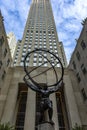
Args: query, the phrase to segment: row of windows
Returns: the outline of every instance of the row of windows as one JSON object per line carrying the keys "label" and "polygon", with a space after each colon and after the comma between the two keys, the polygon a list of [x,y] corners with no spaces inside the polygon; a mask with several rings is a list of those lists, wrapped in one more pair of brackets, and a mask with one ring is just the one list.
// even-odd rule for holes
{"label": "row of windows", "polygon": [[[33,64],[33,66],[42,65],[42,62],[39,62],[38,65],[36,61],[34,61]],[[20,65],[23,66],[24,66],[24,62],[21,62]],[[27,61],[26,66],[29,66],[29,62],[28,63]],[[47,63],[46,63],[42,66],[47,66]]]}
{"label": "row of windows", "polygon": [[[81,91],[84,101],[87,99],[86,92],[85,94],[85,90],[84,87]],[[81,78],[78,72],[77,75],[76,74],[78,82],[82,81],[81,80]]]}
{"label": "row of windows", "polygon": [[[42,59],[42,57],[38,59],[40,60],[37,62],[37,57],[34,57],[33,64],[34,62],[37,66],[37,63],[41,65],[42,64],[43,65],[47,64],[47,59],[46,58]],[[57,65],[58,67],[60,66],[56,64],[58,63],[57,62],[54,58],[51,58],[50,61],[52,64],[53,65]],[[24,65],[24,57],[21,58],[21,63],[19,64]],[[29,64],[29,58],[27,58],[26,63],[28,66]]]}
{"label": "row of windows", "polygon": [[[84,75],[87,73],[85,72],[87,72],[85,67],[83,63],[81,66],[81,69]],[[72,64],[73,64],[73,68],[76,69],[77,67],[75,63],[75,61],[73,61]]]}
{"label": "row of windows", "polygon": [[[45,30],[43,31],[36,31],[36,34],[41,33],[45,34],[44,33],[46,34],[46,31]],[[55,32],[51,30],[49,31],[48,32],[48,36],[50,34],[51,35],[55,34],[53,33]],[[29,33],[30,31],[32,35],[33,34],[33,30],[29,31],[29,28],[27,31]]]}
{"label": "row of windows", "polygon": [[[2,46],[4,42],[4,38],[3,35],[0,39],[0,46]],[[7,53],[7,49],[5,47],[4,53],[4,57],[6,57]]]}
{"label": "row of windows", "polygon": [[[47,59],[45,57],[42,61],[42,58],[39,58],[39,61],[37,63],[37,59],[38,58],[34,57],[33,64],[33,66],[42,65],[43,66],[47,66]],[[60,67],[60,66],[54,58],[50,58],[52,59],[50,61],[52,65],[54,65],[58,67]],[[24,57],[22,57],[20,64],[22,66],[24,66]],[[26,61],[26,66],[29,66],[29,57]]]}
{"label": "row of windows", "polygon": [[14,61],[14,65],[16,63],[18,56],[20,50],[20,46],[22,45],[19,44],[17,49]]}
{"label": "row of windows", "polygon": [[[84,50],[86,47],[86,45],[83,39],[81,42],[81,48]],[[81,56],[78,50],[76,53],[76,56],[79,62],[81,60]]]}
{"label": "row of windows", "polygon": [[[39,37],[37,35],[35,38],[35,41],[46,41],[47,39],[44,35],[43,39],[42,37],[37,38]],[[56,42],[56,38],[50,38],[48,39],[50,43],[52,40],[52,42]],[[32,41],[33,39],[33,37],[31,37],[30,36],[29,41]],[[26,36],[25,42],[27,43],[28,39]]]}
{"label": "row of windows", "polygon": [[[85,75],[87,72],[86,68],[85,68],[84,64],[81,65],[81,69],[84,75]],[[73,65],[75,70],[76,69],[76,66],[75,63],[73,62]],[[79,77],[78,80],[80,83],[81,79]],[[78,75],[78,74],[77,75]],[[77,76],[78,77],[78,76]],[[79,79],[80,79],[80,80]]]}
{"label": "row of windows", "polygon": [[[85,76],[87,72],[85,65],[83,64],[85,63],[81,64],[80,69],[81,67],[81,70]],[[86,42],[85,44],[84,40],[82,40],[80,46],[81,44],[81,48],[83,49],[83,52],[86,47]],[[80,55],[79,51],[76,52],[76,57],[79,62],[81,59],[81,53]],[[73,61],[72,64],[74,69],[76,70],[77,68],[75,61]],[[77,78],[79,83],[81,80],[79,73],[77,73]]]}

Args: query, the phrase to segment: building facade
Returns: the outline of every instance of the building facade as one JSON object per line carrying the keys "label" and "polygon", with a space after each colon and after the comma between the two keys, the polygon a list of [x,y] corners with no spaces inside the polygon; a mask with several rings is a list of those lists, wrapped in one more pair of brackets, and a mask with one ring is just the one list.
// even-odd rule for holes
{"label": "building facade", "polygon": [[3,21],[4,21],[3,17],[1,13],[1,10],[0,13],[0,91],[2,87],[4,82],[4,79],[8,70],[8,68],[11,64],[11,56],[9,47],[6,34]]}
{"label": "building facade", "polygon": [[[11,67],[8,72],[6,79],[5,77],[5,82],[3,85],[3,87],[1,93],[1,99],[3,99],[0,103],[0,117],[1,123],[5,123],[9,122],[13,125],[14,125],[16,130],[28,130],[26,129],[33,130],[38,130],[39,118],[39,108],[40,100],[41,98],[39,94],[34,92],[30,88],[26,87],[26,85],[23,80],[24,74],[25,76],[24,68],[19,66],[15,67]],[[73,72],[73,71],[65,69],[64,80],[64,88],[62,87],[60,91],[57,92],[50,95],[50,99],[52,100],[53,104],[53,122],[55,123],[54,128],[56,130],[72,130],[76,123],[80,126],[83,125],[85,128],[85,130],[87,129],[87,120],[86,107],[83,107],[83,101],[81,97],[81,94],[79,90],[77,80]],[[49,83],[52,83],[54,80],[55,75],[54,74],[52,68],[49,72],[45,73],[44,74],[44,75],[39,78],[39,82],[40,81],[42,85],[42,83],[46,83],[44,78],[48,79]],[[40,67],[38,71],[34,72],[37,74],[40,72],[41,72],[47,68],[47,69],[50,67]],[[58,68],[56,68],[58,75],[60,74],[60,69]],[[29,67],[30,70],[32,70],[32,67]],[[80,111],[80,115],[79,113]]]}
{"label": "building facade", "polygon": [[86,84],[87,78],[87,17],[83,22],[83,27],[80,35],[77,41],[77,44],[73,53],[71,57],[70,63],[69,64],[69,68],[73,69],[75,71],[77,79],[79,84],[80,90],[81,91],[84,102],[85,103],[87,104],[87,82]]}
{"label": "building facade", "polygon": [[[17,53],[15,53],[14,60],[14,65],[19,66],[23,66],[23,62],[25,54],[29,51],[31,51],[37,48],[41,48],[48,49],[52,52],[53,52],[58,56],[59,56],[62,62],[64,67],[68,66],[67,65],[66,58],[65,54],[61,52],[62,49],[64,53],[64,50],[61,42],[59,42],[56,29],[53,15],[50,1],[48,0],[34,0],[31,5],[29,14],[27,20],[23,36],[21,44],[17,44],[17,48],[19,49],[16,49]],[[43,60],[37,55],[38,56],[33,55],[32,60],[33,61],[26,61],[28,62],[28,66],[37,66],[41,64]],[[52,60],[53,60],[53,58],[50,54],[49,59]],[[56,63],[56,61],[52,61],[55,63]],[[46,63],[45,66],[48,66]],[[45,55],[46,57],[46,54]]]}
{"label": "building facade", "polygon": [[17,43],[16,38],[14,34],[15,33],[9,32],[11,33],[7,34],[7,37],[9,46],[11,53],[12,58],[13,58],[16,46]]}
{"label": "building facade", "polygon": [[[14,65],[10,67],[8,72],[7,73],[3,86],[1,90],[0,101],[0,121],[1,123],[5,123],[9,122],[13,125],[14,125],[16,130],[38,130],[39,118],[40,111],[39,110],[41,96],[40,94],[33,91],[29,88],[28,88],[23,80],[25,74],[23,66],[24,57],[28,51],[31,51],[36,48],[46,48],[53,52],[58,56],[59,56],[64,67],[66,67],[66,60],[62,43],[58,40],[56,29],[53,16],[52,11],[50,0],[32,0],[32,4],[31,5],[29,14],[25,28],[22,41],[20,40],[18,41],[14,56]],[[50,99],[52,100],[53,104],[53,122],[55,123],[54,128],[54,130],[72,130],[76,123],[80,126],[84,126],[84,130],[87,130],[87,107],[84,105],[78,83],[75,74],[72,70],[65,68],[64,71],[64,75],[63,80],[64,84],[59,91],[50,95]],[[43,65],[36,70],[35,69],[35,74],[38,75],[40,71],[41,73],[44,71],[43,75],[39,77],[39,81],[42,85],[43,83],[48,84],[49,81],[49,84],[53,83],[55,79],[55,75],[52,69],[48,70],[50,71],[45,71],[45,70],[50,68],[49,64],[48,63],[44,65]],[[39,54],[35,55],[33,53],[32,60],[28,59],[27,62],[27,68],[31,71],[36,65],[36,67],[40,66],[43,62],[44,60]],[[56,64],[56,60],[53,60],[53,59],[52,55],[49,55],[43,52],[43,56],[48,57],[51,62],[52,60],[52,64]],[[55,68],[60,78],[60,68],[61,67],[57,66]]]}

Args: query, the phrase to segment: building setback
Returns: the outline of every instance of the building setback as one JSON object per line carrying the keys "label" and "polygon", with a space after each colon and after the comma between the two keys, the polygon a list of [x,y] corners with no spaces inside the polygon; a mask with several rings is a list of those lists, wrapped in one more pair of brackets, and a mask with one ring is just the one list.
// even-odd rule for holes
{"label": "building setback", "polygon": [[[23,36],[22,41],[18,41],[14,56],[13,67],[10,67],[5,79],[3,86],[1,90],[0,101],[0,119],[1,123],[4,123],[9,122],[13,125],[14,125],[16,130],[38,130],[39,118],[39,114],[40,94],[36,93],[26,86],[26,85],[23,80],[23,78],[25,74],[23,66],[23,61],[26,54],[26,52],[30,51],[36,48],[46,48],[53,52],[58,56],[59,56],[62,62],[64,67],[67,65],[63,47],[62,43],[58,40],[56,29],[53,16],[52,11],[50,0],[32,0],[31,6],[26,25],[25,27]],[[59,91],[50,95],[50,99],[52,100],[53,104],[53,120],[55,124],[54,127],[55,130],[72,130],[76,123],[80,126],[84,126],[85,130],[87,129],[87,108],[84,104],[75,73],[71,69],[65,68],[64,70],[64,79],[63,77],[64,84]],[[42,83],[48,84],[49,81],[50,85],[54,81],[55,77],[54,73],[52,69],[50,69],[50,70],[46,72],[41,76],[38,79],[42,85]],[[41,65],[44,60],[37,54],[38,55],[33,55],[32,60],[27,60],[28,69],[31,70],[36,66],[36,67],[40,65]],[[38,75],[40,71],[41,72],[47,69],[49,69],[49,64],[46,64],[41,67],[37,68],[39,69],[34,72]],[[50,60],[51,60],[55,63],[52,64],[56,64],[56,60],[53,60],[53,59],[52,55],[50,55],[43,53],[44,56],[48,56]],[[57,72],[57,73],[60,77],[60,68],[61,67],[57,66],[55,68]]]}

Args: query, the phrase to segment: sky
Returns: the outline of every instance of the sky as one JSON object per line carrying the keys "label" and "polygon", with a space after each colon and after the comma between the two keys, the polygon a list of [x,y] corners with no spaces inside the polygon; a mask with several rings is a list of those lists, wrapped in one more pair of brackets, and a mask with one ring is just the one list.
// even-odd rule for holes
{"label": "sky", "polygon": [[[76,45],[76,39],[78,39],[81,31],[82,29],[82,24],[81,24],[83,20],[87,17],[87,0],[50,0],[51,2],[53,13],[55,21],[57,31],[59,40],[63,42],[64,48],[68,62],[69,62],[71,56],[74,49]],[[17,40],[20,39],[22,39],[24,29],[28,15],[29,10],[30,8],[31,0],[0,0],[0,8],[2,12],[3,18],[4,16],[4,22],[7,35],[9,32],[13,32],[15,35]]]}

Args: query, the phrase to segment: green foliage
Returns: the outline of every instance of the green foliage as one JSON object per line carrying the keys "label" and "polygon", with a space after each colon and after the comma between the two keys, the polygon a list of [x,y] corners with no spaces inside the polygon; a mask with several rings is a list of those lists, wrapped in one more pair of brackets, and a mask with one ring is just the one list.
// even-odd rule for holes
{"label": "green foliage", "polygon": [[84,130],[82,126],[80,126],[76,123],[74,128],[71,129],[73,130]]}
{"label": "green foliage", "polygon": [[83,21],[82,19],[82,25],[84,25],[87,20],[87,19],[86,17]]}
{"label": "green foliage", "polygon": [[10,123],[2,124],[0,122],[0,130],[15,130],[13,126],[10,125]]}

